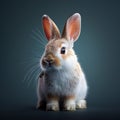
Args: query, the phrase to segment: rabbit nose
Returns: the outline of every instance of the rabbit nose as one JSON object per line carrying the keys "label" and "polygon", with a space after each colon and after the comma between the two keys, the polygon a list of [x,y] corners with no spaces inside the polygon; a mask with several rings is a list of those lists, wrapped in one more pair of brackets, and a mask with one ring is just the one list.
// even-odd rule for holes
{"label": "rabbit nose", "polygon": [[48,59],[44,58],[44,62],[48,65],[50,66],[54,61],[53,59]]}

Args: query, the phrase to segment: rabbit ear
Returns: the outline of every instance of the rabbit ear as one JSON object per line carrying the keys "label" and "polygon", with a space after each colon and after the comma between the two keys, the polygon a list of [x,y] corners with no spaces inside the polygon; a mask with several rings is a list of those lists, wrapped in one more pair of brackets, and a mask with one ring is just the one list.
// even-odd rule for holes
{"label": "rabbit ear", "polygon": [[50,40],[52,39],[56,39],[60,38],[60,34],[59,30],[56,25],[49,17],[50,16],[44,15],[43,14],[42,21],[44,32],[45,34],[47,39]]}
{"label": "rabbit ear", "polygon": [[62,37],[68,39],[66,40],[71,40],[76,41],[78,38],[80,34],[81,30],[81,17],[79,13],[76,13],[72,15],[67,21],[64,27],[63,34],[62,32]]}

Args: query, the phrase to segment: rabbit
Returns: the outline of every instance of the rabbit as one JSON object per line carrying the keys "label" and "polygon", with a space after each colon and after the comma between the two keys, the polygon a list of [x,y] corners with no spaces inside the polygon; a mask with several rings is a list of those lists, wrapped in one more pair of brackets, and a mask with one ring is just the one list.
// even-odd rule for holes
{"label": "rabbit", "polygon": [[47,45],[45,46],[45,50],[40,60],[40,64],[42,71],[39,78],[38,82],[37,91],[38,102],[37,103],[37,108],[41,108],[46,107],[44,108],[48,111],[59,111],[60,109],[60,104],[62,109],[67,111],[71,111],[75,110],[79,108],[86,108],[87,104],[85,99],[87,94],[87,82],[83,71],[78,60],[74,50],[73,49],[74,42],[77,40],[80,34],[81,30],[81,17],[79,13],[76,13],[69,17],[65,25],[63,30],[62,35],[61,35],[57,26],[56,25],[49,16],[45,15],[43,15],[42,20],[43,27],[45,35],[48,41]]}

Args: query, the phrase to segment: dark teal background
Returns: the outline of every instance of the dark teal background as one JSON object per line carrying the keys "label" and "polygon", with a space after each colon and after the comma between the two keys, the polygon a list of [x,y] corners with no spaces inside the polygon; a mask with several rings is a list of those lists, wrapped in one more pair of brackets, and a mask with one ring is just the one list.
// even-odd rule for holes
{"label": "dark teal background", "polygon": [[[43,119],[47,118],[52,119],[88,119],[102,119],[106,118],[117,119],[119,117],[120,103],[120,4],[118,0],[105,1],[93,0],[40,0],[26,1],[28,0],[12,1],[2,0],[0,3],[0,64],[0,118],[3,119],[7,118],[18,119]],[[41,18],[43,14],[49,15],[55,22],[58,26],[61,32],[66,21],[68,17],[74,13],[77,12],[81,14],[82,21],[81,34],[78,40],[75,44],[74,48],[83,69],[86,75],[87,80],[89,88],[87,99],[88,103],[88,109],[83,111],[69,112],[56,112],[58,113],[51,112],[37,111],[35,107],[37,99],[36,94],[36,82],[35,78],[38,74],[40,70],[39,67],[39,59],[42,54],[44,50],[43,45],[37,40],[41,37],[39,30],[44,35],[42,28],[41,22]],[[32,73],[30,69],[34,66],[34,68],[38,68],[37,71]],[[44,37],[41,41],[46,43],[46,39]]]}

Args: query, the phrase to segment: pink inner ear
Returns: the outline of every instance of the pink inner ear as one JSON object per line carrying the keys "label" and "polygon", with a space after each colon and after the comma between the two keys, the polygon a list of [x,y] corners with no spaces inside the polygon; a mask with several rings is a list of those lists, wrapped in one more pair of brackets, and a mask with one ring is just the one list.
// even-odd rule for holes
{"label": "pink inner ear", "polygon": [[72,26],[71,24],[69,29],[70,39],[76,40],[79,34],[79,29],[80,29],[79,25],[80,27],[79,22],[77,25],[76,23],[72,23]]}
{"label": "pink inner ear", "polygon": [[75,16],[71,17],[69,20],[68,18],[67,27],[67,36],[70,40],[74,40],[74,41],[78,39],[80,32],[80,18],[78,16]]}
{"label": "pink inner ear", "polygon": [[49,22],[48,18],[43,18],[43,28],[47,39],[50,40],[51,38],[51,33],[52,35],[51,30],[50,20]]}

